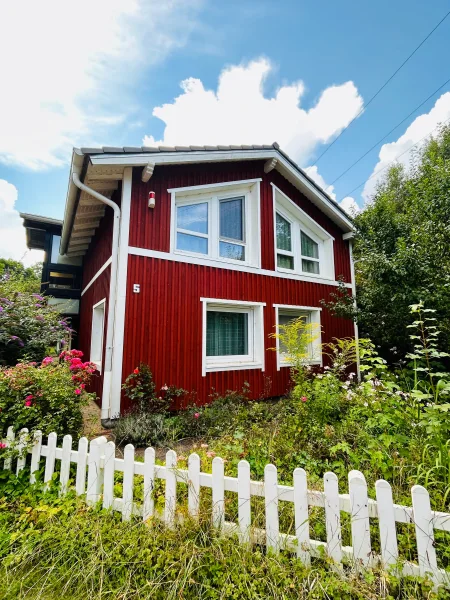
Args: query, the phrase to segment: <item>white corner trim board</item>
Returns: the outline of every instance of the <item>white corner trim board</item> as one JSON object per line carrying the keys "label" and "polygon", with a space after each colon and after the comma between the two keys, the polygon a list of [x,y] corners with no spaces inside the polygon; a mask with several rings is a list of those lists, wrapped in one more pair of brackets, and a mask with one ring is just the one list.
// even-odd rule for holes
{"label": "white corner trim board", "polygon": [[84,294],[90,287],[95,281],[106,269],[111,263],[112,261],[112,257],[110,256],[100,269],[99,269],[89,282],[81,292],[81,296],[85,295]]}
{"label": "white corner trim board", "polygon": [[[207,258],[202,258],[152,250],[148,249],[129,246],[127,251],[131,255],[140,256],[189,264],[232,270],[260,275],[307,282],[335,286],[339,285],[340,281],[311,276],[305,274],[301,275],[293,273],[285,273],[277,271],[273,271],[249,266],[245,266]],[[353,284],[345,282],[345,287],[351,289]]]}

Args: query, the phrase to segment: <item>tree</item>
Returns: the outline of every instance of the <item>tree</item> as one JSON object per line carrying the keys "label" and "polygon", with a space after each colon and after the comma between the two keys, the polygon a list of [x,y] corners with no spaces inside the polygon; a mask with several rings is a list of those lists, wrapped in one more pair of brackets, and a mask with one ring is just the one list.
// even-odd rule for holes
{"label": "tree", "polygon": [[358,311],[357,317],[362,336],[371,338],[386,358],[393,360],[411,350],[411,341],[407,333],[407,326],[410,322],[409,306],[422,301],[426,307],[436,311],[435,315],[441,331],[443,345],[448,348],[450,344],[450,126],[444,126],[435,138],[431,138],[422,150],[416,152],[412,158],[410,168],[406,169],[400,165],[392,167],[367,206],[355,219],[356,231],[354,252],[356,275]]}
{"label": "tree", "polygon": [[9,297],[13,292],[34,293],[39,293],[40,289],[42,268],[42,263],[37,263],[32,266],[27,268],[20,262],[9,259],[0,258],[0,296]]}

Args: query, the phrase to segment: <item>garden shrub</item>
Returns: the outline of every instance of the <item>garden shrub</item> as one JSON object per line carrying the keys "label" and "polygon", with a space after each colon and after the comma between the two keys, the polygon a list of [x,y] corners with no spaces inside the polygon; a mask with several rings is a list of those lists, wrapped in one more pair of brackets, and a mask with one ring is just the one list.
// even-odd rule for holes
{"label": "garden shrub", "polygon": [[47,357],[39,364],[35,362],[21,363],[14,367],[0,368],[0,431],[12,426],[17,433],[22,428],[28,428],[29,431],[40,430],[46,435],[54,431],[59,435],[70,434],[76,437],[80,434],[82,426],[82,406],[86,404],[90,396],[85,388],[95,370],[95,364],[82,361],[83,352],[76,350],[62,352],[59,358]]}
{"label": "garden shrub", "polygon": [[19,361],[42,361],[50,348],[55,347],[58,342],[64,347],[72,331],[66,318],[62,318],[58,311],[53,307],[48,305],[48,299],[38,294],[32,294],[16,292],[9,296],[0,298],[0,365],[14,365]]}

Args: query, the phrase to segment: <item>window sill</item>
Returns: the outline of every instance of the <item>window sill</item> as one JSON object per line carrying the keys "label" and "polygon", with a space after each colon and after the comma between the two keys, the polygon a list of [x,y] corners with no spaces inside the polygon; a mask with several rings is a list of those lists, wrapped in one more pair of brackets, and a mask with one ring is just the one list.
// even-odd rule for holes
{"label": "window sill", "polygon": [[313,273],[299,272],[289,269],[286,269],[278,267],[276,269],[277,272],[288,274],[315,279],[319,279],[327,281],[335,281],[331,278],[320,274]]}
{"label": "window sill", "polygon": [[[318,366],[322,366],[322,360],[320,359],[312,359],[304,362],[308,365]],[[291,363],[286,361],[280,361],[279,366],[280,368],[285,367],[289,367],[295,366]]]}
{"label": "window sill", "polygon": [[206,373],[210,372],[227,371],[241,370],[252,369],[263,369],[263,365],[261,362],[257,362],[251,361],[253,362],[229,363],[211,363],[206,365]]}

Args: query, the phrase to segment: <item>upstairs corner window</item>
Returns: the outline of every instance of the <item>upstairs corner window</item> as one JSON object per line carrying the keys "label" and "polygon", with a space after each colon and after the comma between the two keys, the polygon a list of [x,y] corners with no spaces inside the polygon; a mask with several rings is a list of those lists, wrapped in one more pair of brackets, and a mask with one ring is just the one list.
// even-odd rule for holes
{"label": "upstairs corner window", "polygon": [[275,262],[277,270],[298,275],[306,275],[331,280],[335,278],[333,237],[326,229],[301,207],[299,203],[292,200],[273,184],[273,194],[275,218],[274,228],[275,246]]}
{"label": "upstairs corner window", "polygon": [[59,252],[60,246],[61,236],[57,235],[53,235],[52,238],[51,255],[50,262],[53,263],[57,264],[59,261]]}
{"label": "upstairs corner window", "polygon": [[231,199],[223,199],[219,201],[219,253],[221,257],[244,261],[245,257],[244,222],[244,198],[233,198]]}
{"label": "upstairs corner window", "polygon": [[276,233],[277,255],[277,266],[282,268],[294,270],[294,257],[292,249],[292,242],[291,223],[277,212],[276,215]]}
{"label": "upstairs corner window", "polygon": [[192,252],[202,254],[208,254],[208,202],[202,202],[193,204],[177,206],[177,250]]}

